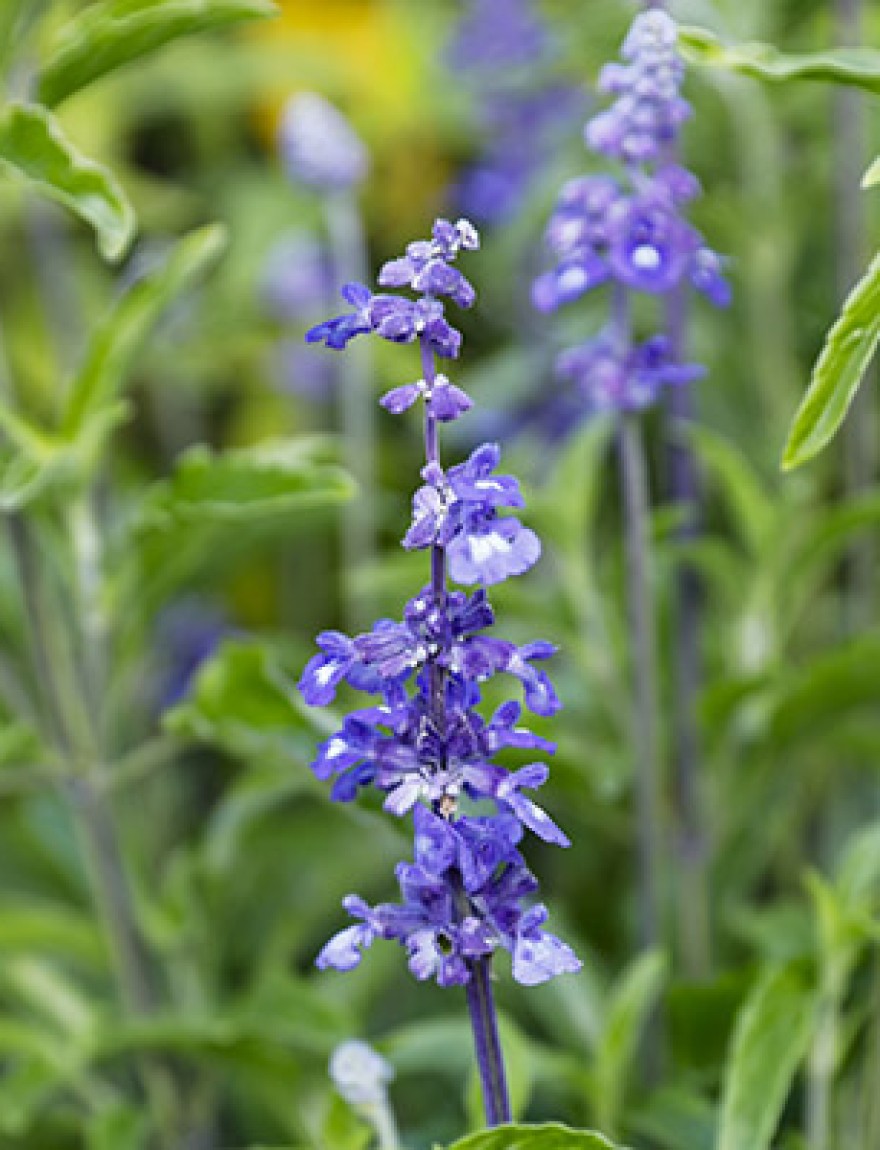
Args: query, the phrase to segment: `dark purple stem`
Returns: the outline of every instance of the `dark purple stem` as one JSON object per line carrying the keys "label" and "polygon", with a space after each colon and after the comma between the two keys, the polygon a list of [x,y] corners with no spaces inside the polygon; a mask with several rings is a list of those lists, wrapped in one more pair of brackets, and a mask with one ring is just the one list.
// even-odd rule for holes
{"label": "dark purple stem", "polygon": [[[470,980],[466,985],[466,993],[483,1096],[487,1125],[491,1127],[510,1120],[510,1112],[503,1055],[498,1032],[496,1011],[491,986],[491,958],[468,960]],[[431,700],[431,712],[442,739],[446,726],[444,670],[433,659],[429,665]],[[431,556],[431,588],[436,605],[442,609],[446,595],[446,566],[445,547],[434,545]],[[440,464],[437,421],[426,402],[424,432],[426,462]],[[429,392],[436,378],[434,354],[428,340],[423,337],[420,342],[423,378]],[[457,893],[462,918],[470,912],[465,892],[461,887]]]}
{"label": "dark purple stem", "polygon": [[503,1058],[497,1024],[497,1018],[491,984],[490,957],[469,961],[470,979],[466,986],[467,1001],[473,1030],[476,1055],[481,1081],[487,1126],[493,1127],[511,1120],[511,1114]]}
{"label": "dark purple stem", "polygon": [[[660,938],[660,898],[663,855],[662,809],[658,741],[658,698],[656,674],[655,625],[651,587],[648,533],[649,500],[647,470],[639,416],[625,412],[619,420],[618,437],[626,552],[626,583],[633,682],[633,724],[636,755],[635,784],[637,819],[639,925],[640,940],[645,949],[655,948]],[[630,338],[629,298],[625,288],[618,285],[615,289],[613,326],[617,339],[626,346]]]}

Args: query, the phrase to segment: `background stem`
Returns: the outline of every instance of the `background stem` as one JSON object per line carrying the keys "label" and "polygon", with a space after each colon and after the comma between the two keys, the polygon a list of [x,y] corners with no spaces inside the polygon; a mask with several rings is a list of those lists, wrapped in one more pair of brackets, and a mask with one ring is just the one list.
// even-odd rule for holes
{"label": "background stem", "polygon": [[620,419],[618,439],[624,514],[627,598],[631,644],[631,663],[633,679],[633,730],[636,755],[635,784],[637,821],[638,883],[638,931],[643,949],[654,948],[660,941],[661,878],[664,873],[661,788],[658,741],[655,627],[649,566],[648,515],[648,484],[641,430],[637,415],[625,414]]}
{"label": "background stem", "polygon": [[[865,193],[861,190],[860,181],[868,160],[868,139],[864,99],[858,90],[836,85],[832,93],[835,244],[835,267],[838,302],[842,302],[864,271],[867,260],[867,229]],[[874,389],[867,380],[858,390],[843,429],[844,466],[847,494],[851,497],[861,495],[873,484],[877,462]],[[844,625],[847,634],[857,634],[872,622],[876,549],[874,539],[867,533],[862,533],[849,550],[847,562],[847,593],[844,600]],[[857,47],[862,43],[863,0],[835,0],[835,42],[842,46]]]}
{"label": "background stem", "polygon": [[[676,804],[675,855],[678,887],[677,908],[678,940],[684,966],[691,978],[707,975],[711,961],[710,928],[706,838],[700,790],[700,753],[697,720],[697,701],[700,685],[701,586],[696,568],[684,557],[676,565],[673,651],[674,673],[674,769]],[[700,535],[700,491],[697,464],[687,433],[693,418],[694,391],[689,383],[667,389],[667,459],[671,500],[683,517],[676,536],[685,547]],[[684,362],[687,297],[681,284],[667,302],[667,329],[673,362]]]}

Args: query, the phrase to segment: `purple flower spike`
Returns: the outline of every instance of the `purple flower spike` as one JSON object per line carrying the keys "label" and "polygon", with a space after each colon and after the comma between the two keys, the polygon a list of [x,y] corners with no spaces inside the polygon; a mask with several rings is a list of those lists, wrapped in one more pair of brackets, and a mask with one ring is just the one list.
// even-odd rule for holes
{"label": "purple flower spike", "polygon": [[731,292],[723,273],[723,262],[683,216],[683,208],[701,193],[698,179],[674,160],[681,126],[691,114],[690,105],[680,96],[685,67],[677,49],[678,32],[673,18],[659,6],[637,15],[621,50],[622,61],[603,68],[598,89],[614,98],[610,106],[592,118],[584,130],[588,148],[623,163],[622,176],[592,175],[569,180],[562,188],[545,236],[556,263],[537,277],[531,288],[535,309],[549,313],[607,282],[615,285],[616,315],[606,332],[580,346],[564,350],[557,359],[557,374],[575,384],[575,391],[558,404],[560,418],[569,429],[581,415],[607,410],[622,412],[640,411],[656,401],[664,387],[688,384],[705,374],[698,365],[676,362],[681,353],[661,334],[638,344],[632,339],[630,293],[669,297],[690,285],[720,308],[730,304]]}
{"label": "purple flower spike", "polygon": [[[525,504],[516,478],[497,473],[501,451],[496,443],[481,444],[465,461],[445,469],[440,462],[438,428],[471,409],[471,398],[437,369],[436,357],[455,358],[462,338],[446,319],[443,298],[465,308],[474,302],[473,288],[453,264],[460,254],[478,249],[480,236],[468,221],[436,220],[430,238],[409,244],[404,255],[382,266],[381,287],[412,290],[417,296],[372,292],[362,284],[347,284],[342,295],[354,311],[316,326],[307,338],[340,350],[356,335],[371,334],[400,345],[419,344],[422,377],[385,392],[379,403],[392,414],[402,414],[422,399],[426,460],[403,546],[431,550],[431,582],[407,602],[401,620],[382,619],[354,638],[332,630],[318,636],[319,653],[305,667],[298,687],[310,705],[331,704],[342,684],[376,697],[375,703],[349,713],[339,730],[321,744],[311,765],[316,777],[330,783],[334,801],[351,802],[367,787],[380,792],[385,811],[401,819],[413,818],[413,860],[395,868],[402,901],[371,907],[354,895],[343,904],[356,921],[333,936],[317,956],[318,967],[350,971],[377,937],[400,943],[413,977],[446,986],[479,983],[468,1003],[491,996],[487,962],[499,948],[511,953],[515,978],[529,985],[580,966],[566,946],[539,929],[547,913],[528,909],[538,885],[519,852],[526,830],[549,844],[568,846],[567,836],[526,792],[541,788],[549,775],[545,765],[534,762],[513,772],[493,760],[504,747],[553,754],[554,745],[520,724],[521,704],[505,702],[488,718],[481,713],[481,683],[500,673],[519,679],[527,708],[540,715],[551,716],[561,705],[548,676],[533,664],[555,653],[552,644],[538,641],[521,647],[486,634],[496,621],[484,587],[524,572],[541,556],[538,536],[508,512]],[[609,189],[600,182],[578,193],[592,215]],[[587,240],[596,246],[607,242],[596,217]],[[496,813],[477,817],[464,813],[473,803]],[[450,589],[449,582],[482,585],[472,593]],[[485,1026],[483,1006],[474,1025]]]}

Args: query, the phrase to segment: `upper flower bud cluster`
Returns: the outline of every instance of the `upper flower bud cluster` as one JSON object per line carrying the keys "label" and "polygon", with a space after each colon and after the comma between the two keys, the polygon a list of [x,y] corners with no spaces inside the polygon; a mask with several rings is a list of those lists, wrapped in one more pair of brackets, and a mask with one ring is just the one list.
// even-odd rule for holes
{"label": "upper flower bud cluster", "polygon": [[[680,93],[685,70],[677,49],[677,26],[665,10],[653,8],[636,16],[620,52],[623,62],[606,65],[600,76],[600,90],[615,97],[613,104],[586,124],[585,139],[589,149],[624,163],[619,175],[591,175],[572,179],[563,186],[545,236],[555,264],[533,282],[532,299],[537,309],[548,313],[607,283],[619,290],[666,297],[688,284],[718,307],[726,307],[732,299],[722,260],[685,216],[686,206],[701,193],[697,178],[674,159],[679,128],[692,111]],[[636,411],[653,403],[664,386],[688,383],[703,374],[700,366],[676,362],[677,349],[663,335],[635,344],[619,316],[597,337],[559,355],[556,374],[576,384],[575,401],[583,412],[608,409]]]}
{"label": "upper flower bud cluster", "polygon": [[475,293],[471,284],[452,264],[461,250],[476,250],[479,246],[479,235],[467,220],[459,220],[454,224],[441,218],[435,222],[431,239],[409,244],[403,257],[387,262],[380,271],[378,279],[381,286],[410,288],[421,297],[415,300],[395,294],[374,294],[364,284],[352,283],[343,286],[342,296],[356,311],[318,324],[307,333],[307,342],[324,342],[329,348],[342,349],[356,335],[372,333],[394,343],[410,343],[418,339],[425,341],[433,352],[444,358],[457,358],[462,335],[446,321],[440,297],[447,296],[460,307],[469,308],[474,304]]}
{"label": "upper flower bud cluster", "polygon": [[673,19],[662,9],[653,9],[636,16],[621,50],[621,56],[628,64],[613,63],[605,66],[600,74],[599,91],[617,96],[612,106],[591,120],[585,130],[586,143],[594,151],[630,163],[656,162],[662,160],[677,137],[681,126],[691,115],[691,106],[680,94],[684,73],[684,65],[677,51],[677,28]]}

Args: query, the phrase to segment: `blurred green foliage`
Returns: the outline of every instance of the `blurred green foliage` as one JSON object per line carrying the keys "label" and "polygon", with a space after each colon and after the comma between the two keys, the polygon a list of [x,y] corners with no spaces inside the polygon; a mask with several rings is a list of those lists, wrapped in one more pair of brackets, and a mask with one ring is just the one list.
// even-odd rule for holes
{"label": "blurred green foliage", "polygon": [[[461,6],[444,0],[286,0],[275,20],[265,0],[4,0],[0,13],[4,100],[0,116],[0,512],[0,1145],[6,1150],[179,1150],[283,1145],[298,1150],[358,1150],[370,1145],[371,1129],[334,1094],[325,1067],[336,1043],[367,1036],[396,1066],[392,1097],[409,1150],[449,1144],[480,1123],[463,997],[412,983],[395,948],[378,946],[355,973],[317,975],[313,955],[341,921],[340,897],[390,898],[393,865],[409,849],[402,828],[373,807],[333,806],[307,766],[333,718],[306,712],[293,686],[318,631],[343,619],[349,587],[339,569],[338,509],[356,493],[336,439],[334,405],[278,386],[279,342],[302,337],[266,313],[265,262],[285,231],[322,228],[319,204],[284,179],[272,143],[279,107],[289,92],[315,86],[343,105],[370,146],[374,169],[363,203],[374,264],[426,229],[454,175],[482,146],[467,92],[444,73],[440,48]],[[676,928],[682,872],[670,845],[665,953],[636,954],[629,673],[612,428],[596,420],[554,453],[527,432],[510,445],[510,468],[529,480],[529,521],[546,542],[540,569],[496,596],[507,637],[558,640],[555,676],[566,710],[541,730],[560,744],[547,803],[575,843],[568,853],[529,848],[556,920],[586,961],[582,975],[524,993],[502,971],[497,989],[517,1119],[546,1127],[465,1138],[460,1149],[598,1150],[604,1139],[554,1125],[591,1126],[639,1150],[873,1149],[879,1144],[880,646],[874,588],[853,619],[847,556],[877,540],[880,491],[842,492],[840,450],[784,480],[775,468],[787,427],[836,310],[829,100],[842,70],[826,5],[800,0],[685,0],[673,6],[709,67],[691,69],[688,160],[706,187],[697,223],[731,262],[736,298],[730,314],[694,313],[694,354],[711,368],[689,438],[705,479],[704,531],[685,543],[661,498],[652,525],[664,668],[670,667],[674,575],[686,561],[701,572],[705,611],[699,720],[710,879],[711,968],[688,970]],[[544,221],[560,181],[588,165],[575,137],[539,177],[523,210],[469,265],[481,294],[457,377],[488,418],[548,389],[554,342],[528,309],[528,285]],[[381,417],[378,489],[382,553],[354,584],[391,616],[422,577],[419,557],[398,555],[420,444]],[[633,6],[614,0],[546,3],[564,46],[559,73],[589,90],[623,34]],[[162,613],[191,594],[223,608],[227,632],[181,691],[168,692],[162,669],[177,658]],[[661,419],[648,423],[654,486],[665,482]],[[376,394],[408,369],[378,351]],[[880,39],[880,12],[867,11],[865,43]],[[663,729],[667,778],[675,751],[670,720]],[[666,1036],[660,1064],[648,1058],[658,1027]],[[845,363],[828,385],[850,396]],[[858,327],[876,344],[875,306]],[[664,716],[672,714],[673,682],[663,680]],[[784,45],[783,57],[744,44]]]}

